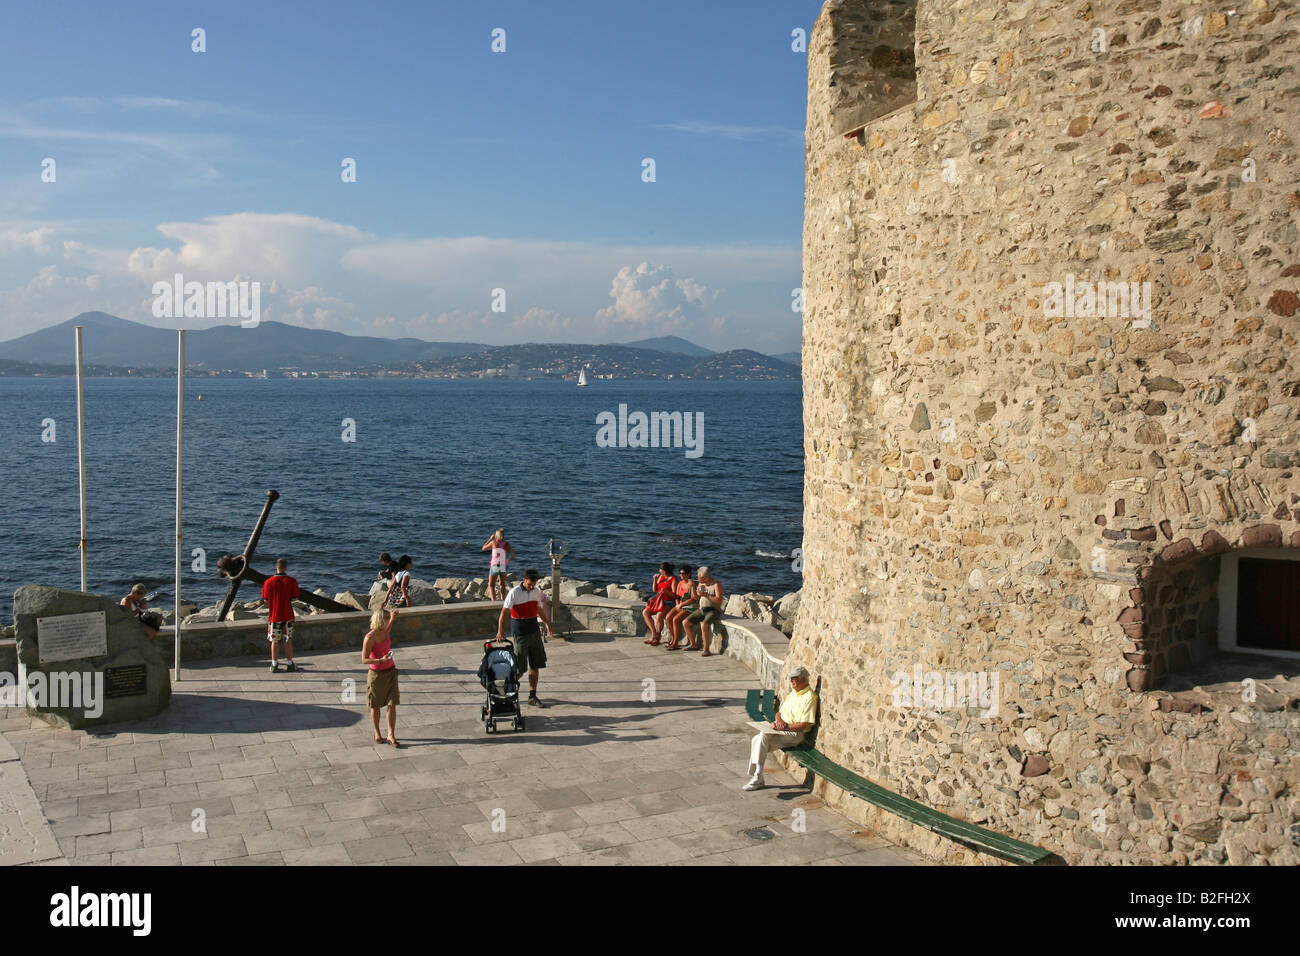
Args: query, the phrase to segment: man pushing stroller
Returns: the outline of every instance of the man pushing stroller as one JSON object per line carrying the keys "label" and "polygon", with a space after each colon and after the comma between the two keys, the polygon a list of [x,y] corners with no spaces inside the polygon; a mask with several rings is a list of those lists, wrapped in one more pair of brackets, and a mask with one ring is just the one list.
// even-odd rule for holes
{"label": "man pushing stroller", "polygon": [[496,640],[504,639],[506,617],[510,618],[510,632],[519,669],[528,669],[530,690],[528,701],[529,705],[541,708],[545,706],[537,696],[539,671],[546,666],[546,652],[538,621],[539,615],[546,628],[546,637],[552,636],[551,626],[542,591],[537,587],[539,576],[535,569],[527,569],[520,582],[507,593],[499,618]]}

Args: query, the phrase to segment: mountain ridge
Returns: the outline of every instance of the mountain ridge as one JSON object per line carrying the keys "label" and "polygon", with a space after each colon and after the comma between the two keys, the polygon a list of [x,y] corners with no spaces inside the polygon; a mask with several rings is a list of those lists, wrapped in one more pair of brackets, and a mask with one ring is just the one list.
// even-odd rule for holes
{"label": "mountain ridge", "polygon": [[[190,330],[186,337],[186,367],[198,371],[260,372],[264,369],[339,372],[381,368],[406,370],[414,374],[469,375],[516,364],[527,369],[556,368],[556,374],[576,376],[581,364],[591,363],[593,374],[692,377],[697,365],[712,378],[722,369],[746,370],[762,378],[798,377],[799,368],[781,358],[742,349],[717,352],[672,335],[619,344],[529,343],[501,346],[464,342],[430,342],[410,337],[390,339],[309,328],[267,320],[248,330],[237,324]],[[25,366],[39,367],[46,375],[71,366],[75,360],[72,327],[85,326],[83,363],[126,371],[133,369],[174,370],[176,366],[176,330],[149,325],[95,310],[49,327],[0,343],[0,362],[9,363],[11,373]]]}

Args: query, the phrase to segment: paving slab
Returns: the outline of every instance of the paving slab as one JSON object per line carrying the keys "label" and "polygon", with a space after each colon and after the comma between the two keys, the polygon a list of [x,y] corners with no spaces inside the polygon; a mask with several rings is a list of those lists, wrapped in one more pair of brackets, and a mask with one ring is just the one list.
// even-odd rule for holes
{"label": "paving slab", "polygon": [[0,714],[0,861],[60,862],[91,865],[918,865],[927,862],[834,813],[772,763],[766,791],[742,793],[748,744],[744,698],[756,678],[735,659],[670,656],[633,638],[579,633],[552,642],[539,690],[547,708],[524,707],[527,729],[486,734],[478,715],[484,694],[475,679],[483,638],[402,646],[397,652],[402,698],[397,728],[401,749],[374,744],[365,703],[342,704],[336,688],[343,676],[365,677],[355,666],[356,648],[299,655],[299,673],[271,675],[252,657],[189,664],[168,711],[142,722],[109,728],[111,739],[58,729],[18,714]]}

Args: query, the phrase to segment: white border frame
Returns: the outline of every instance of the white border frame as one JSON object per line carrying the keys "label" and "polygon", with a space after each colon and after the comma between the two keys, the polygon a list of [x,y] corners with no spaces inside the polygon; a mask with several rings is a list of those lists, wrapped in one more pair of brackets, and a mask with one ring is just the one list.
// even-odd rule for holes
{"label": "white border frame", "polygon": [[1300,652],[1241,646],[1237,644],[1238,564],[1241,557],[1258,559],[1300,561],[1300,552],[1292,548],[1257,548],[1230,551],[1220,555],[1220,568],[1218,586],[1219,610],[1218,647],[1221,651],[1300,660]]}

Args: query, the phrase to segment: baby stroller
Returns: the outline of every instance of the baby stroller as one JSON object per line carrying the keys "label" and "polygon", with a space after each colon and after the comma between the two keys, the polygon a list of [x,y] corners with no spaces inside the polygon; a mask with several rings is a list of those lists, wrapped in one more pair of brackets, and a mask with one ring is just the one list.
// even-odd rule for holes
{"label": "baby stroller", "polygon": [[525,729],[525,720],[519,704],[519,682],[520,674],[513,647],[509,641],[487,641],[484,645],[485,652],[477,673],[479,679],[486,692],[486,700],[480,711],[487,734],[496,732],[497,717],[511,716],[513,729],[521,731]]}

